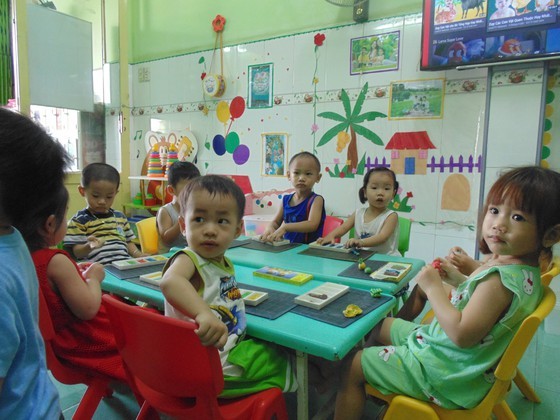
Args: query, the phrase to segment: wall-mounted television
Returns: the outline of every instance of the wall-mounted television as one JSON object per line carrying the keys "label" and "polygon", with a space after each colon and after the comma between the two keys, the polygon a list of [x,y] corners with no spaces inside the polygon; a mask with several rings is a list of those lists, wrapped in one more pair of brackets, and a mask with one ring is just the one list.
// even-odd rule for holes
{"label": "wall-mounted television", "polygon": [[560,58],[560,0],[423,0],[421,60],[421,70],[440,70],[472,65],[481,66],[530,59],[547,59]]}

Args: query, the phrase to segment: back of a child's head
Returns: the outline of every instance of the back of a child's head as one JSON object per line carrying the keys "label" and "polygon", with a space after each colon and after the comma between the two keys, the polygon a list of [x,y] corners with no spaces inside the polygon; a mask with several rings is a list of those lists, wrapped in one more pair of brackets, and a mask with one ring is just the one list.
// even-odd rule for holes
{"label": "back of a child's head", "polygon": [[0,107],[0,147],[2,151],[0,155],[0,217],[19,228],[35,218],[42,203],[49,200],[50,196],[64,184],[65,168],[69,167],[71,160],[69,156],[61,145],[50,137],[42,128],[27,117]]}
{"label": "back of a child's head", "polygon": [[[534,216],[537,228],[537,237],[540,243],[548,229],[560,224],[560,173],[552,170],[536,166],[525,166],[509,170],[501,175],[488,192],[481,217],[481,222],[488,210],[489,205],[500,205],[506,203],[514,208]],[[480,251],[486,254],[490,252],[485,240],[480,240]],[[547,258],[551,257],[551,249],[544,249]]]}
{"label": "back of a child's head", "polygon": [[358,190],[359,195],[359,199],[362,204],[367,202],[366,192],[369,181],[371,175],[377,173],[385,173],[391,176],[393,180],[393,191],[395,195],[398,190],[399,184],[397,180],[395,173],[391,169],[381,166],[370,169],[364,176],[363,179],[363,186]]}
{"label": "back of a child's head", "polygon": [[180,212],[184,215],[187,207],[190,195],[194,192],[201,191],[207,191],[212,197],[216,196],[221,197],[231,197],[235,200],[238,212],[238,220],[240,221],[243,217],[245,206],[245,197],[243,192],[239,186],[230,178],[222,175],[206,175],[195,178],[189,182],[179,195]]}
{"label": "back of a child's head", "polygon": [[180,181],[185,180],[189,180],[200,176],[201,175],[199,170],[194,164],[190,162],[176,161],[167,169],[168,184],[174,188],[175,188]]}
{"label": "back of a child's head", "polygon": [[295,162],[297,158],[305,158],[312,159],[315,163],[317,167],[318,172],[320,173],[321,169],[321,165],[319,160],[315,155],[310,152],[306,151],[302,151],[302,152],[297,153],[291,157],[291,158],[288,165],[289,169],[294,161]]}
{"label": "back of a child's head", "polygon": [[88,188],[91,182],[100,181],[107,181],[114,184],[118,187],[120,183],[120,176],[118,171],[112,166],[108,164],[99,162],[97,163],[92,163],[83,168],[81,178],[81,187]]}

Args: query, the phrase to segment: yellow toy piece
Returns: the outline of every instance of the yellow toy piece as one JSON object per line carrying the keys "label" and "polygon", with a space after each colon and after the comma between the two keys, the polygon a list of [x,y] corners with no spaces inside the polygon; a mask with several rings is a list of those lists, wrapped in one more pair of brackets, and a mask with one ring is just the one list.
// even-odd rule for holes
{"label": "yellow toy piece", "polygon": [[353,304],[349,304],[343,312],[343,315],[348,318],[352,318],[357,316],[363,313],[363,310],[357,305]]}

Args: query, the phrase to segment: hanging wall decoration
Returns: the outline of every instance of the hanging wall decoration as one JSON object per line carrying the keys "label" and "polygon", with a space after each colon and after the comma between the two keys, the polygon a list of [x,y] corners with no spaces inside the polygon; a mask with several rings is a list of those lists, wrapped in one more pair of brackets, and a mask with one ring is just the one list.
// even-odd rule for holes
{"label": "hanging wall decoration", "polygon": [[[203,90],[205,94],[211,97],[221,97],[224,93],[226,89],[226,84],[223,72],[223,36],[222,36],[226,20],[223,16],[217,15],[212,23],[213,29],[216,33],[216,37],[212,59],[208,73],[204,72],[202,79]],[[214,73],[212,72],[217,50],[219,46],[220,73]]]}
{"label": "hanging wall decoration", "polygon": [[350,75],[359,75],[367,73],[396,70],[399,68],[399,53],[400,31],[390,33],[373,35],[351,39],[350,58],[351,62],[350,69]]}
{"label": "hanging wall decoration", "polygon": [[273,63],[265,63],[267,64],[251,65],[248,68],[248,108],[268,108],[272,107],[273,91]]}
{"label": "hanging wall decoration", "polygon": [[404,119],[441,119],[443,116],[443,104],[445,85],[443,77],[436,79],[428,79],[405,81],[391,82],[391,95],[389,115],[389,119],[393,120]]}
{"label": "hanging wall decoration", "polygon": [[326,38],[325,34],[318,33],[314,36],[314,40],[315,66],[314,73],[312,81],[314,91],[313,94],[313,109],[314,113],[313,122],[311,128],[311,132],[313,136],[313,153],[317,155],[316,144],[316,133],[319,129],[316,118],[317,116],[317,112],[316,107],[318,99],[317,92],[317,84],[319,83],[319,79],[317,75],[318,69],[319,53],[319,49],[323,44]]}
{"label": "hanging wall decoration", "polygon": [[[242,165],[246,163],[250,156],[250,149],[245,145],[240,143],[240,138],[237,132],[229,130],[234,120],[242,116],[245,109],[245,101],[243,97],[237,95],[229,104],[225,101],[221,101],[217,104],[216,113],[218,120],[224,124],[224,128],[228,125],[224,135],[220,134],[215,135],[212,141],[212,148],[218,156],[223,156],[226,152],[232,154],[234,162],[238,165]],[[229,125],[227,124],[229,120]]]}

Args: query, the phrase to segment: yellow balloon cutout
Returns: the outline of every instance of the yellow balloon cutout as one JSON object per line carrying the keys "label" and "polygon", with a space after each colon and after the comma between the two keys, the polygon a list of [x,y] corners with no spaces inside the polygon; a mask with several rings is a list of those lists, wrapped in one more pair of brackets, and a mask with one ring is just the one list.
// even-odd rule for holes
{"label": "yellow balloon cutout", "polygon": [[230,116],[229,104],[225,101],[220,101],[217,105],[216,112],[218,120],[225,124],[229,120]]}

